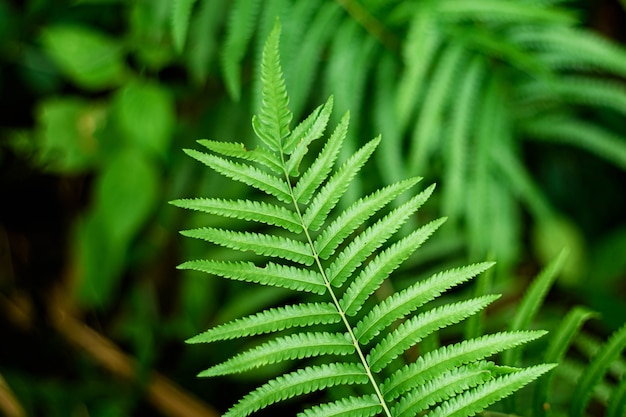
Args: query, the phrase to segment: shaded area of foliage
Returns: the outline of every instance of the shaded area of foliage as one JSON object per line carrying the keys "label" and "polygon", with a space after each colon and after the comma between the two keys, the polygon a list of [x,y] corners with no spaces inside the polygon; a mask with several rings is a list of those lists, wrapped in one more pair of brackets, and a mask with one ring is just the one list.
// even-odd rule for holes
{"label": "shaded area of foliage", "polygon": [[[350,108],[352,116],[345,157],[378,133],[383,134],[377,166],[369,167],[359,191],[370,191],[405,176],[421,175],[439,184],[438,200],[425,207],[418,224],[443,215],[451,218],[440,234],[400,271],[397,288],[442,267],[488,259],[498,260],[498,270],[477,284],[504,293],[480,326],[503,329],[532,276],[567,245],[571,251],[562,272],[535,321],[543,328],[554,329],[570,306],[579,303],[602,315],[584,326],[584,333],[600,338],[576,340],[570,362],[554,376],[564,384],[575,378],[626,316],[626,225],[624,112],[626,63],[624,10],[617,2],[507,1],[301,1],[279,0],[231,1],[0,1],[0,310],[0,375],[26,415],[177,415],[159,400],[170,396],[191,405],[165,389],[151,373],[155,369],[182,387],[176,392],[193,393],[221,411],[258,383],[253,375],[227,385],[192,378],[197,370],[226,358],[229,347],[217,349],[183,347],[180,341],[209,327],[277,303],[284,292],[229,284],[174,267],[183,260],[203,257],[230,260],[227,253],[178,238],[177,229],[229,224],[227,220],[182,213],[165,203],[176,198],[198,196],[238,198],[248,191],[197,166],[179,150],[201,137],[251,143],[250,119],[260,100],[256,74],[261,46],[278,15],[284,24],[281,50],[292,109],[297,120],[332,93],[338,116]],[[617,364],[596,390],[590,413],[619,412],[607,399],[624,373]],[[97,347],[112,341],[114,350],[92,350],[79,340],[93,340]],[[567,386],[554,400],[565,405],[572,387]],[[123,352],[122,363],[108,360]],[[81,331],[95,329],[95,340]],[[78,322],[61,320],[67,313]]]}

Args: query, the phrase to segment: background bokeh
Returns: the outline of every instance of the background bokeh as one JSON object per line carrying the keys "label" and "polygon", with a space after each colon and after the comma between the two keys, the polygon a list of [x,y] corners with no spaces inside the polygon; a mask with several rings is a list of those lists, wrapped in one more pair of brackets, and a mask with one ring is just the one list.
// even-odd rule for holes
{"label": "background bokeh", "polygon": [[[255,143],[249,122],[259,102],[258,64],[262,45],[277,16],[282,22],[281,55],[294,117],[297,121],[332,94],[335,100],[334,123],[349,109],[352,124],[344,157],[381,132],[382,145],[349,195],[356,196],[407,176],[423,175],[425,184],[438,183],[436,195],[415,220],[416,224],[444,215],[449,221],[400,271],[398,283],[451,266],[487,259],[499,262],[488,285],[504,295],[491,322],[494,329],[504,325],[527,286],[539,270],[567,246],[567,261],[540,314],[539,326],[550,329],[572,305],[581,304],[599,313],[579,343],[579,359],[626,321],[626,18],[625,2],[506,0],[457,1],[329,0],[154,0],[0,1],[0,412],[12,416],[209,416],[225,409],[265,375],[260,372],[233,380],[195,379],[197,372],[227,356],[237,345],[187,346],[183,341],[208,327],[279,302],[284,292],[230,283],[175,267],[182,261],[202,257],[229,259],[230,252],[179,236],[179,230],[200,225],[227,225],[229,221],[174,208],[167,201],[196,196],[242,197],[250,191],[209,171],[181,152],[201,138]],[[591,412],[602,413],[604,391]]]}

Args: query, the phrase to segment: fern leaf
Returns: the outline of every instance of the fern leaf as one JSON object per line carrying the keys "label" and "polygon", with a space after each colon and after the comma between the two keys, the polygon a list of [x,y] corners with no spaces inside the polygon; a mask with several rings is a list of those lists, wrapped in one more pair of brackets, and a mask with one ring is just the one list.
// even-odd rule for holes
{"label": "fern leaf", "polygon": [[547,116],[535,121],[529,122],[524,126],[528,133],[539,139],[552,141],[574,145],[587,150],[613,163],[622,169],[626,169],[626,141],[621,137],[599,126],[577,119],[561,115]]}
{"label": "fern leaf", "polygon": [[340,252],[335,260],[327,270],[327,275],[331,283],[336,287],[340,287],[350,275],[365,259],[394,233],[395,233],[411,214],[415,213],[419,208],[429,197],[434,189],[434,184],[401,206],[391,212],[368,228],[354,239],[344,250]]}
{"label": "fern leaf", "polygon": [[425,225],[394,244],[376,256],[352,282],[339,302],[347,315],[353,316],[357,314],[363,304],[388,276],[434,233],[443,223],[446,219],[439,219]]}
{"label": "fern leaf", "polygon": [[482,336],[482,337],[463,341],[454,345],[444,346],[420,356],[417,361],[401,368],[383,382],[382,389],[386,399],[390,400],[413,388],[436,375],[458,366],[488,357],[494,354],[544,336],[545,331],[519,331],[517,332],[505,332]]}
{"label": "fern leaf", "polygon": [[348,415],[352,417],[368,417],[376,415],[382,411],[382,407],[376,396],[372,394],[360,397],[348,397],[334,402],[317,405],[298,414],[297,417],[339,417]]}
{"label": "fern leaf", "polygon": [[336,205],[340,198],[349,186],[350,182],[369,158],[379,143],[381,138],[376,138],[365,145],[344,163],[326,183],[320,190],[312,201],[303,215],[303,222],[307,229],[315,231],[322,225],[330,211]]}
{"label": "fern leaf", "polygon": [[355,326],[354,334],[361,343],[366,344],[383,330],[387,326],[435,298],[448,289],[460,284],[479,274],[495,264],[486,262],[437,273],[426,280],[419,282],[404,290],[394,294],[377,305]]}
{"label": "fern leaf", "polygon": [[431,406],[487,381],[492,378],[491,373],[487,367],[488,362],[479,362],[477,363],[452,369],[430,380],[407,393],[398,400],[397,404],[392,410],[394,417],[412,417],[417,415],[422,411],[426,410]]}
{"label": "fern leaf", "polygon": [[401,324],[398,328],[391,332],[372,348],[367,357],[369,363],[373,372],[378,372],[404,351],[415,344],[420,342],[423,338],[435,331],[461,321],[482,309],[499,297],[494,295],[475,298],[451,304],[444,305],[420,314]]}
{"label": "fern leaf", "polygon": [[184,150],[188,155],[210,167],[221,174],[232,179],[243,183],[258,189],[276,197],[283,202],[291,202],[291,196],[288,184],[283,180],[275,176],[271,175],[252,166],[234,162],[228,160],[218,156],[188,149]]}
{"label": "fern leaf", "polygon": [[222,68],[227,89],[231,97],[235,100],[239,100],[241,94],[240,67],[249,42],[255,27],[255,23],[260,7],[261,0],[236,0],[231,8],[231,12],[228,21],[226,39],[223,47],[222,58]]}
{"label": "fern leaf", "polygon": [[367,375],[360,364],[346,363],[335,363],[309,367],[286,374],[269,381],[260,387],[245,396],[222,417],[245,417],[260,409],[283,400],[338,385],[351,384],[365,384],[369,382]]}
{"label": "fern leaf", "polygon": [[300,163],[308,151],[308,146],[315,140],[321,138],[327,126],[333,107],[334,101],[332,95],[324,105],[301,123],[294,128],[293,132],[289,135],[285,141],[285,148],[284,153],[291,155],[287,162],[286,167],[287,172],[291,175],[297,175]]}
{"label": "fern leaf", "polygon": [[288,98],[279,57],[280,25],[277,21],[268,38],[263,53],[261,65],[262,99],[260,114],[253,119],[253,126],[256,134],[268,147],[271,151],[278,152],[282,150],[282,141],[289,133],[289,125],[293,116],[288,108]]}
{"label": "fern leaf", "polygon": [[302,226],[294,212],[290,211],[283,207],[261,202],[249,200],[227,200],[211,198],[196,198],[194,199],[183,199],[175,200],[169,203],[179,207],[189,209],[226,217],[252,221],[271,225],[275,225],[295,233],[300,233],[303,231]]}
{"label": "fern leaf", "polygon": [[427,414],[428,417],[465,417],[474,415],[499,400],[507,396],[536,379],[540,376],[554,368],[556,364],[543,364],[532,366],[516,372],[493,379],[457,397],[455,397],[443,403],[431,413]]}
{"label": "fern leaf", "polygon": [[314,271],[276,264],[274,263],[269,263],[264,267],[259,267],[250,262],[229,262],[209,260],[197,260],[186,262],[180,265],[178,269],[189,269],[207,273],[230,279],[256,283],[291,289],[293,290],[310,292],[319,294],[323,294],[327,291],[322,276],[318,273]]}
{"label": "fern leaf", "polygon": [[626,49],[615,43],[609,41],[595,33],[577,28],[571,28],[559,26],[546,26],[540,28],[534,27],[530,29],[526,27],[518,30],[513,39],[518,42],[551,52],[566,52],[559,55],[570,61],[564,64],[575,64],[579,66],[584,65],[608,71],[626,77]]}
{"label": "fern leaf", "polygon": [[[295,175],[297,166],[299,166],[303,156],[308,152],[308,147],[310,143],[322,137],[328,123],[334,104],[334,99],[332,94],[325,103],[319,106],[308,116],[295,127],[288,137],[284,139],[283,150],[284,153],[291,156],[289,161],[287,161],[287,165],[290,169],[288,170],[291,175]],[[298,155],[293,154],[297,149]]]}
{"label": "fern leaf", "polygon": [[388,203],[421,180],[421,177],[415,177],[407,180],[401,181],[378,190],[366,197],[359,199],[344,211],[323,230],[314,242],[314,246],[318,254],[321,259],[328,259],[342,242],[347,237],[359,226],[367,219]]}
{"label": "fern leaf", "polygon": [[196,0],[174,0],[172,3],[171,24],[172,38],[173,38],[175,50],[180,54],[183,50],[187,34],[192,8]]}
{"label": "fern leaf", "polygon": [[198,335],[187,340],[187,343],[206,343],[274,332],[295,327],[305,327],[320,324],[340,323],[341,318],[334,304],[328,303],[307,303],[269,309],[250,316],[232,321],[212,328]]}
{"label": "fern leaf", "polygon": [[626,90],[622,83],[613,82],[605,80],[599,80],[586,76],[569,76],[551,80],[549,86],[536,81],[530,82],[521,89],[520,95],[527,101],[546,101],[550,99],[555,95],[562,100],[568,103],[573,103],[585,105],[600,106],[610,109],[623,114],[626,112]]}
{"label": "fern leaf", "polygon": [[266,365],[294,359],[298,359],[321,356],[330,354],[335,355],[346,355],[354,353],[354,346],[346,334],[322,332],[317,333],[302,333],[279,337],[235,356],[200,373],[199,376],[214,376],[238,373],[251,369]]}
{"label": "fern leaf", "polygon": [[[562,250],[558,256],[548,266],[547,265],[535,279],[517,307],[515,315],[508,330],[520,330],[528,328],[532,319],[536,314],[547,294],[562,268],[569,250]],[[507,350],[503,355],[503,363],[515,366],[519,366],[521,359],[521,348]]]}
{"label": "fern leaf", "polygon": [[570,415],[574,417],[583,416],[589,400],[592,394],[594,386],[599,383],[607,369],[613,361],[617,359],[623,350],[626,349],[626,324],[614,333],[595,356],[593,360],[586,369],[578,382],[574,391],[570,405]]}
{"label": "fern leaf", "polygon": [[466,188],[464,184],[467,173],[467,153],[472,116],[476,106],[477,93],[481,79],[484,75],[485,67],[481,59],[473,58],[462,81],[452,115],[449,139],[446,151],[446,163],[444,177],[445,186],[442,192],[442,212],[446,213],[451,219],[456,219],[461,215]]}
{"label": "fern leaf", "polygon": [[264,148],[258,147],[253,150],[248,150],[243,143],[239,143],[219,141],[215,141],[203,139],[197,142],[214,152],[226,156],[234,157],[262,164],[278,174],[283,174],[283,167],[277,161],[275,156]]}
{"label": "fern leaf", "polygon": [[404,131],[417,105],[424,82],[427,80],[426,73],[442,41],[442,35],[437,20],[432,2],[421,2],[413,14],[412,20],[409,25],[407,40],[403,43],[402,56],[405,68],[399,80],[395,106],[400,126],[400,131]]}
{"label": "fern leaf", "polygon": [[240,232],[208,227],[182,231],[181,234],[185,236],[205,240],[226,247],[242,251],[252,251],[259,255],[277,257],[297,262],[309,266],[313,264],[314,258],[310,248],[307,244],[284,237],[258,233],[248,232]]}
{"label": "fern leaf", "polygon": [[455,80],[461,67],[466,65],[467,53],[462,43],[458,42],[446,46],[437,64],[437,68],[430,83],[424,101],[429,104],[421,107],[417,122],[413,129],[411,141],[412,147],[409,152],[410,172],[420,172],[424,170],[426,163],[438,144],[444,111],[451,98],[451,86],[455,84]]}
{"label": "fern leaf", "polygon": [[523,23],[531,21],[534,23],[547,22],[558,24],[570,24],[577,23],[577,20],[572,13],[561,9],[551,8],[547,8],[541,5],[532,5],[525,2],[513,2],[506,0],[482,0],[479,2],[469,2],[461,0],[440,0],[437,5],[437,11],[441,14],[443,19],[472,19],[490,21],[519,21]]}
{"label": "fern leaf", "polygon": [[299,179],[293,190],[294,197],[297,202],[303,204],[307,204],[313,194],[326,178],[329,174],[338,155],[341,146],[346,136],[349,118],[349,114],[347,112],[337,127],[316,159]]}

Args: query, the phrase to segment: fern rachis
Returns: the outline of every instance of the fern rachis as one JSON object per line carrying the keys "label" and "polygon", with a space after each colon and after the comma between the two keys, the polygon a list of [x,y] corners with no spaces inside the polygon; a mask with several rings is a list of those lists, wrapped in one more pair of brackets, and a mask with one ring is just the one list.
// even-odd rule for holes
{"label": "fern rachis", "polygon": [[[317,294],[303,302],[269,309],[213,328],[189,340],[192,344],[268,334],[266,341],[205,370],[200,376],[230,375],[269,364],[298,359],[311,359],[304,367],[272,379],[245,396],[227,412],[226,416],[243,416],[295,396],[341,385],[354,387],[354,394],[333,402],[317,405],[303,411],[302,416],[329,416],[414,415],[430,408],[434,414],[473,415],[551,369],[551,364],[523,369],[497,366],[484,361],[489,356],[540,337],[543,331],[503,332],[468,340],[423,354],[415,363],[402,364],[403,352],[428,335],[477,313],[498,297],[485,295],[428,309],[425,304],[490,267],[488,262],[439,273],[383,300],[373,300],[372,294],[445,220],[435,220],[391,243],[393,236],[432,194],[432,186],[386,213],[383,208],[420,181],[416,178],[397,182],[362,198],[337,215],[335,207],[380,141],[380,137],[368,142],[337,168],[333,169],[348,128],[348,115],[343,118],[315,159],[304,169],[306,155],[311,143],[323,137],[332,109],[332,99],[290,131],[291,114],[278,54],[279,28],[277,24],[266,42],[261,64],[262,102],[259,114],[252,119],[254,129],[262,144],[258,149],[249,152],[241,145],[202,141],[212,154],[188,150],[188,154],[221,174],[266,193],[270,199],[262,202],[247,200],[195,199],[174,201],[178,206],[273,227],[260,231],[243,231],[209,227],[183,231],[184,235],[240,251],[251,251],[268,260],[263,264],[243,261],[197,260],[184,263],[181,268],[194,269],[226,278],[286,288],[306,294]],[[404,323],[394,328],[390,325],[402,319]]]}

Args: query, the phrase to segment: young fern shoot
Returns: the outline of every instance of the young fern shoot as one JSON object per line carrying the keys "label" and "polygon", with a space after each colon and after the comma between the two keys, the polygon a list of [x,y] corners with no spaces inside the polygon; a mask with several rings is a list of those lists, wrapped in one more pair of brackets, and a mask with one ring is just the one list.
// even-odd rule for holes
{"label": "young fern shoot", "polygon": [[186,150],[189,155],[221,174],[269,195],[264,201],[199,198],[173,201],[176,206],[265,225],[277,232],[238,231],[207,227],[181,232],[185,235],[239,251],[251,251],[266,259],[264,265],[242,261],[193,260],[179,266],[230,279],[290,289],[308,296],[305,301],[273,308],[214,327],[190,339],[189,343],[204,343],[267,334],[274,338],[200,372],[201,376],[227,375],[247,371],[272,363],[311,358],[307,366],[275,377],[243,397],[224,414],[229,417],[242,417],[293,397],[338,386],[350,386],[352,394],[335,401],[319,404],[302,411],[299,416],[405,416],[426,415],[471,416],[539,377],[554,366],[547,364],[523,368],[498,366],[486,358],[543,336],[543,331],[514,331],[497,333],[467,340],[423,354],[413,363],[403,363],[403,353],[427,336],[479,312],[499,296],[485,295],[426,309],[425,305],[451,288],[469,280],[491,266],[488,262],[440,272],[378,302],[370,296],[445,220],[438,219],[401,238],[391,241],[398,230],[427,200],[435,187],[431,186],[393,209],[386,208],[395,198],[415,186],[420,178],[411,178],[392,184],[359,199],[339,214],[335,208],[353,180],[375,150],[381,138],[371,140],[335,169],[337,159],[348,128],[349,115],[345,115],[308,167],[303,162],[312,142],[323,137],[332,111],[332,97],[291,131],[291,114],[279,56],[280,25],[276,24],[265,45],[261,63],[262,101],[259,114],[251,121],[261,146],[251,151],[239,144],[200,140],[210,153]]}

